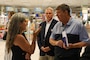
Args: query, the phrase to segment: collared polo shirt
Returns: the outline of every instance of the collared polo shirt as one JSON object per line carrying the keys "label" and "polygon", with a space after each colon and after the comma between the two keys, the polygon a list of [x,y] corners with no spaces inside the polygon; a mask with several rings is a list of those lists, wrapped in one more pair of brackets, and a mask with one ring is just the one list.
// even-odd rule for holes
{"label": "collared polo shirt", "polygon": [[57,23],[54,27],[52,33],[50,37],[51,38],[55,39],[55,35],[57,34],[61,34],[64,30],[67,34],[72,34],[79,35],[79,37],[80,41],[89,42],[90,42],[90,39],[86,30],[82,23],[78,20],[74,19],[71,17],[66,25],[64,25],[60,22]]}

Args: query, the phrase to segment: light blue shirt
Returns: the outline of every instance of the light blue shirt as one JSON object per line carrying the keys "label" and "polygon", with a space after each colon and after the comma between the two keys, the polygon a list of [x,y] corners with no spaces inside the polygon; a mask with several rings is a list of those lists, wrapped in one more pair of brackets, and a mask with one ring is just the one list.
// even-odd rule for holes
{"label": "light blue shirt", "polygon": [[58,22],[54,27],[52,33],[50,37],[51,38],[55,39],[55,35],[57,34],[61,34],[64,30],[67,34],[72,34],[79,35],[79,37],[80,41],[89,42],[90,42],[90,39],[86,30],[83,24],[81,24],[83,23],[78,20],[71,18],[70,19],[66,25],[64,27],[61,22]]}

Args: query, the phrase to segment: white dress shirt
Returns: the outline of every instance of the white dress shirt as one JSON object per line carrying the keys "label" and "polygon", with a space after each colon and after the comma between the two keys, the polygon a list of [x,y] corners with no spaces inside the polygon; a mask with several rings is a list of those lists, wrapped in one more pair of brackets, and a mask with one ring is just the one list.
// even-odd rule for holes
{"label": "white dress shirt", "polygon": [[46,37],[48,30],[52,21],[51,19],[49,22],[46,21],[45,33],[45,37]]}

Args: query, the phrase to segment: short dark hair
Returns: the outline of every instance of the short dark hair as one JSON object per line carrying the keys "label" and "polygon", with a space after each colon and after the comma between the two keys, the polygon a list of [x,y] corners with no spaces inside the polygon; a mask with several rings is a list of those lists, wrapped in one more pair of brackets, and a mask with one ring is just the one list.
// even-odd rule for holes
{"label": "short dark hair", "polygon": [[58,10],[67,11],[70,16],[70,7],[66,4],[62,4],[60,5],[55,9]]}

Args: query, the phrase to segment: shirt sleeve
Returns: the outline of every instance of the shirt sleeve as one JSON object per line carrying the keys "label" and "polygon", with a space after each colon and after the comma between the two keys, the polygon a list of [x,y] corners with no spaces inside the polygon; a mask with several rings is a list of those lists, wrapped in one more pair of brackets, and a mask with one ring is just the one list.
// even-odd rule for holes
{"label": "shirt sleeve", "polygon": [[52,30],[52,34],[51,34],[50,38],[55,39],[55,35],[58,34],[60,34],[62,30],[61,31],[61,27],[62,23],[60,22],[56,23],[56,24]]}
{"label": "shirt sleeve", "polygon": [[84,24],[80,24],[80,34],[79,32],[80,36],[80,40],[85,42],[90,43],[90,39],[86,30],[85,26],[82,25]]}
{"label": "shirt sleeve", "polygon": [[52,30],[52,32],[50,38],[55,39],[56,27],[57,29],[56,25],[57,27],[57,23]]}

